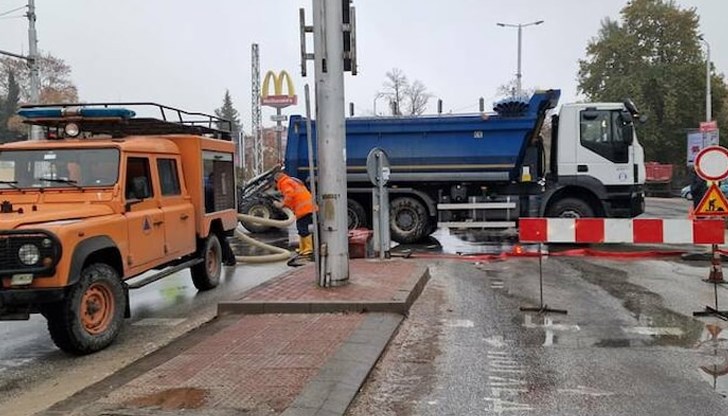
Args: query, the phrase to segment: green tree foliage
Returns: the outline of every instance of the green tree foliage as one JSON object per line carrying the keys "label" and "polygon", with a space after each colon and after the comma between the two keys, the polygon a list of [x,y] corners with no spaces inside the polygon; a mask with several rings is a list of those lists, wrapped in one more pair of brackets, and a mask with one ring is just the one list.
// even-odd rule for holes
{"label": "green tree foliage", "polygon": [[[232,100],[229,90],[226,90],[223,100],[223,103],[221,107],[215,110],[215,115],[219,117],[232,122],[232,131],[241,131],[241,128],[239,112],[235,109]],[[219,123],[217,127],[222,130],[226,130],[230,127],[225,123]]]}
{"label": "green tree foliage", "polygon": [[[645,148],[647,160],[684,164],[686,156],[686,133],[688,129],[697,128],[700,122],[705,120],[705,58],[702,52],[698,31],[699,17],[694,9],[683,9],[670,0],[633,0],[622,9],[620,21],[605,19],[597,36],[591,40],[587,47],[585,59],[579,62],[579,90],[591,101],[619,101],[630,97],[648,118],[647,123],[638,127],[639,137]],[[711,81],[713,118],[717,120],[719,125],[728,130],[728,91],[723,75],[713,72]]]}
{"label": "green tree foliage", "polygon": [[15,114],[18,108],[20,95],[20,87],[15,79],[14,71],[8,71],[7,82],[7,91],[0,103],[0,143],[11,141],[17,136],[17,133],[11,130],[8,125],[10,120]]}

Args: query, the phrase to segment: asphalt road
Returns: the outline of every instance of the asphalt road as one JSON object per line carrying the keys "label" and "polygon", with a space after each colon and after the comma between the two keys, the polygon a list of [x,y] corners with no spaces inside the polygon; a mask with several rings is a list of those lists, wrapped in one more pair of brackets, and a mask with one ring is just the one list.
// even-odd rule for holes
{"label": "asphalt road", "polygon": [[[701,281],[708,276],[708,264],[684,262],[677,258],[636,260],[550,257],[543,260],[544,302],[552,308],[568,310],[568,315],[521,312],[519,307],[539,305],[538,260],[522,258],[476,264],[466,261],[438,260],[432,267],[432,279],[347,414],[354,416],[376,415],[660,415],[727,415],[728,409],[728,323],[716,318],[693,318],[692,313],[713,304],[713,286]],[[648,217],[685,217],[687,202],[676,199],[650,199]],[[728,288],[717,287],[719,297],[728,310]]]}

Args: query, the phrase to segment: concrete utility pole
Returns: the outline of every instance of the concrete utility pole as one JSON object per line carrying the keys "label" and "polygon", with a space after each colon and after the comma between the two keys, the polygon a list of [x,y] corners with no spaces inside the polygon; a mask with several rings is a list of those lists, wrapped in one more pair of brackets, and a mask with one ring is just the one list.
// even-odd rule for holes
{"label": "concrete utility pole", "polygon": [[[37,35],[35,25],[36,21],[35,4],[35,0],[29,0],[27,16],[29,23],[28,33],[29,41],[29,54],[30,82],[30,104],[40,104],[40,85],[39,62]],[[42,135],[42,129],[38,126],[32,125],[30,131],[30,140],[40,140]]]}
{"label": "concrete utility pole", "polygon": [[539,25],[545,22],[541,20],[533,22],[524,24],[515,24],[497,23],[497,26],[504,27],[512,27],[518,29],[518,46],[517,69],[516,77],[517,79],[517,88],[516,92],[519,97],[522,92],[522,32],[522,28],[530,26]]}
{"label": "concrete utility pole", "polygon": [[341,0],[313,0],[314,41],[318,158],[320,191],[321,253],[323,271],[331,286],[339,286],[349,283],[348,243],[347,196],[345,142],[344,64],[343,26],[342,19],[343,8]]}

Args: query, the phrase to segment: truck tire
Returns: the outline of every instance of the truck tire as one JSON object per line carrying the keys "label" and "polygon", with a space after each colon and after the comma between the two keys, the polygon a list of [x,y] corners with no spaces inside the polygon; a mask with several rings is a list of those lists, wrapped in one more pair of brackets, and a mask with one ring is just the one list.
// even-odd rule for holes
{"label": "truck tire", "polygon": [[199,254],[203,261],[196,265],[191,267],[191,274],[194,286],[200,291],[204,291],[212,289],[218,286],[222,272],[222,246],[216,234],[211,233],[202,245],[202,248]]}
{"label": "truck tire", "polygon": [[585,201],[575,198],[565,198],[556,202],[549,208],[547,216],[549,217],[566,218],[586,218],[595,216],[594,211]]}
{"label": "truck tire", "polygon": [[429,228],[429,220],[425,206],[417,199],[410,197],[399,197],[392,201],[390,207],[390,227],[392,240],[402,244],[408,244],[418,242],[428,235]]}
{"label": "truck tire", "polygon": [[351,230],[357,228],[367,228],[368,224],[366,212],[363,206],[357,201],[352,199],[347,199],[348,229]]}
{"label": "truck tire", "polygon": [[[274,218],[274,207],[271,202],[263,198],[256,198],[242,204],[240,212],[249,215],[269,219]],[[272,228],[269,226],[241,220],[241,222],[246,229],[254,233],[260,233],[268,231]]]}
{"label": "truck tire", "polygon": [[103,263],[95,263],[85,267],[82,271],[78,283],[71,287],[65,299],[44,309],[48,324],[48,330],[53,341],[63,351],[77,355],[89,354],[100,350],[112,343],[122,327],[124,316],[126,298],[118,272],[112,267]]}

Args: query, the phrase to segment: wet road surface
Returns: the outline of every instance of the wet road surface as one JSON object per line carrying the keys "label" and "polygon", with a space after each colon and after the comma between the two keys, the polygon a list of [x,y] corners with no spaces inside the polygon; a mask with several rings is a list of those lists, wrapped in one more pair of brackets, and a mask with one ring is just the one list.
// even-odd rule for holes
{"label": "wet road surface", "polygon": [[[552,308],[569,310],[567,315],[523,312],[518,308],[539,305],[538,259],[523,258],[477,263],[461,260],[433,260],[432,279],[347,414],[354,416],[415,414],[420,415],[716,415],[728,415],[728,323],[716,318],[694,318],[691,313],[713,303],[713,286],[702,281],[709,273],[706,262],[684,262],[678,258],[633,260],[569,257],[548,257],[543,260],[544,302]],[[651,200],[649,217],[684,217],[686,205],[679,200]],[[728,310],[728,288],[718,286],[718,296]],[[467,236],[458,239],[467,247]],[[445,243],[442,252],[452,252]]]}

